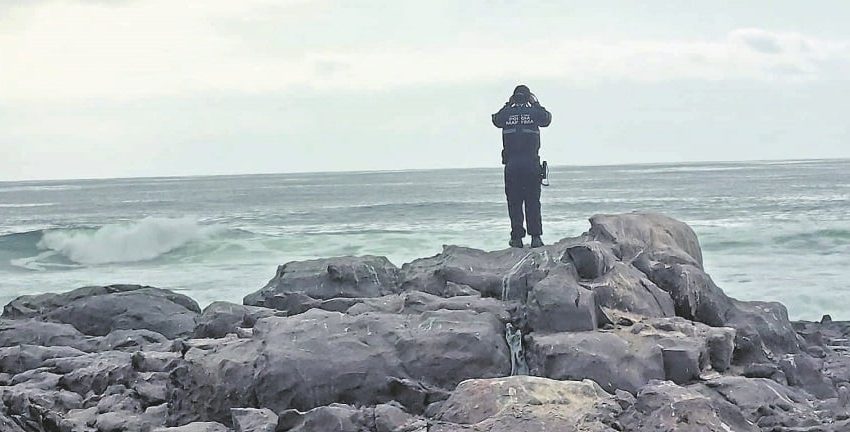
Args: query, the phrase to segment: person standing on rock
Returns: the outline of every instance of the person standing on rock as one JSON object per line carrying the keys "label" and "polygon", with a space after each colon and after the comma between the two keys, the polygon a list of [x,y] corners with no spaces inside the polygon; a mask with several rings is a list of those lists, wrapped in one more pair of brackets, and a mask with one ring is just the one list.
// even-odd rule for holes
{"label": "person standing on rock", "polygon": [[541,166],[539,154],[540,144],[540,127],[547,127],[551,121],[551,114],[541,106],[535,95],[524,85],[518,85],[506,104],[498,112],[492,115],[492,123],[502,130],[502,163],[505,167],[504,171],[505,189],[511,226],[509,246],[519,248],[523,248],[523,238],[528,234],[532,236],[531,247],[542,247],[542,223],[540,199],[543,170]]}

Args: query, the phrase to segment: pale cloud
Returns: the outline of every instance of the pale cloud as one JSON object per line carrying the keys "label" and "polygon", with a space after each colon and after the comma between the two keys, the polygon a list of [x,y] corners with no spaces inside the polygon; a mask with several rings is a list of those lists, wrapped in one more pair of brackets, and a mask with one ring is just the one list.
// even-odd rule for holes
{"label": "pale cloud", "polygon": [[[113,4],[98,2],[42,2],[34,6],[12,10],[12,17],[0,23],[0,97],[6,100],[125,99],[202,94],[213,92],[254,94],[309,89],[324,91],[381,90],[427,84],[461,84],[510,80],[555,79],[580,85],[606,81],[657,82],[669,80],[791,80],[843,79],[850,63],[850,43],[754,28],[735,30],[714,40],[645,40],[578,39],[559,35],[517,43],[498,34],[465,34],[449,44],[415,46],[383,40],[357,47],[312,47],[307,43],[292,43],[292,39],[310,40],[303,35],[303,20],[328,12],[330,6],[322,1],[294,0],[279,2],[270,0],[182,2],[151,0]],[[271,19],[281,28],[277,38],[245,40],[226,28]],[[335,29],[313,29],[321,33]]]}

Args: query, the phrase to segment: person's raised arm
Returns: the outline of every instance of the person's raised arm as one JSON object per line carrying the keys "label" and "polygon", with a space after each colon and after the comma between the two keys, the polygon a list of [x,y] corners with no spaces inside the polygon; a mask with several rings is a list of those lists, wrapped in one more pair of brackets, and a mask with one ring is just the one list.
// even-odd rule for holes
{"label": "person's raised arm", "polygon": [[492,115],[492,121],[494,126],[498,128],[504,128],[507,120],[508,115],[506,111],[510,106],[510,102],[506,102],[504,106],[496,113]]}
{"label": "person's raised arm", "polygon": [[551,113],[547,111],[544,107],[542,107],[535,97],[534,99],[532,114],[533,119],[536,125],[540,127],[546,127],[550,125],[551,121]]}

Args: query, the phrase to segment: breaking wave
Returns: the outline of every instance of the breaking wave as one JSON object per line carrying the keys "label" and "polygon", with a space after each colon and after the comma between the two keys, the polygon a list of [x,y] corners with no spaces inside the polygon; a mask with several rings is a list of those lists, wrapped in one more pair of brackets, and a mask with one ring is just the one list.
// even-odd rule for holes
{"label": "breaking wave", "polygon": [[148,217],[137,221],[126,224],[107,225],[93,230],[57,230],[45,231],[37,245],[39,249],[54,251],[78,264],[99,264],[146,261],[154,259],[191,243],[204,240],[217,231],[217,227],[200,225],[197,221],[191,218],[168,218]]}

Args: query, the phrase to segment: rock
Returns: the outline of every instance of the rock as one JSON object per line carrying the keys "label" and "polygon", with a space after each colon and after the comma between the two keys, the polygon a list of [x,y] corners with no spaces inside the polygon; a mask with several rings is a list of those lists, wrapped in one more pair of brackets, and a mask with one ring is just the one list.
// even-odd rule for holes
{"label": "rock", "polygon": [[375,427],[375,432],[427,432],[428,425],[426,421],[420,417],[407,413],[400,405],[390,403],[377,405],[374,409]]}
{"label": "rock", "polygon": [[145,406],[150,406],[162,404],[168,402],[168,392],[169,374],[164,372],[149,372],[138,374],[138,379],[131,384],[131,388],[136,394]]}
{"label": "rock", "polygon": [[671,347],[662,349],[662,355],[665,372],[665,378],[677,384],[684,384],[690,382],[699,378],[702,369],[700,363],[700,351],[688,347]]}
{"label": "rock", "polygon": [[635,402],[618,418],[626,431],[642,431],[711,432],[748,431],[757,432],[761,430],[747,421],[741,413],[733,408],[731,411],[720,411],[714,405],[712,399],[690,389],[679,386],[669,382],[653,382],[642,388],[638,393]]}
{"label": "rock", "polygon": [[[228,338],[198,341],[184,354],[185,361],[171,369],[168,391],[169,406],[168,417],[169,424],[183,424],[191,422],[212,420],[224,423],[231,421],[231,408],[258,406],[255,391],[255,363],[260,353],[260,341],[232,337]],[[288,365],[279,365],[283,368]]]}
{"label": "rock", "polygon": [[[771,363],[752,363],[745,366],[743,370],[742,375],[749,378],[766,378],[771,379],[785,385],[787,385],[784,374],[780,369],[778,365]],[[778,379],[780,375],[782,379]]]}
{"label": "rock", "polygon": [[84,352],[72,347],[64,346],[51,346],[45,347],[34,345],[17,345],[19,346],[0,348],[0,371],[7,373],[15,374],[41,367],[44,365],[45,360],[63,357],[72,357],[85,354]]}
{"label": "rock", "polygon": [[324,309],[331,302],[326,302],[321,308],[328,311],[338,310],[351,315],[358,315],[371,312],[399,314],[419,314],[441,310],[447,310],[462,311],[467,310],[479,313],[488,313],[497,317],[501,322],[506,323],[512,319],[505,303],[491,298],[483,298],[479,296],[455,296],[448,298],[444,298],[418,291],[408,291],[403,293],[376,298],[357,299],[350,307],[330,308]]}
{"label": "rock", "polygon": [[359,297],[377,297],[398,292],[398,269],[384,257],[365,256],[363,257],[348,257],[292,262],[280,266],[274,278],[263,289],[245,297],[243,304],[253,306],[264,306],[277,295],[296,293],[315,299],[328,299],[340,297],[354,298]]}
{"label": "rock", "polygon": [[131,354],[117,351],[108,351],[100,353],[92,353],[80,356],[65,358],[49,359],[44,363],[58,373],[64,374],[59,381],[59,387],[85,396],[90,392],[101,394],[111,385],[118,384],[129,385],[135,377],[135,372],[132,365]]}
{"label": "rock", "polygon": [[48,389],[40,388],[24,381],[12,386],[0,387],[0,398],[4,407],[0,408],[0,413],[5,411],[10,418],[14,419],[25,430],[30,431],[55,430],[62,419],[61,413],[76,409],[81,409],[83,402],[82,397],[74,393],[62,390],[56,390],[55,385]]}
{"label": "rock", "polygon": [[99,339],[97,345],[97,351],[103,351],[118,350],[132,352],[144,349],[153,350],[168,350],[172,342],[161,334],[154,331],[143,329],[138,330],[113,330],[108,334]]}
{"label": "rock", "polygon": [[777,360],[784,354],[791,354],[799,352],[799,344],[797,336],[788,318],[787,309],[779,303],[773,302],[744,301],[733,300],[733,308],[727,311],[725,326],[736,328],[735,351],[735,361],[740,364],[745,364],[752,361]]}
{"label": "rock", "polygon": [[420,259],[403,265],[400,274],[401,288],[405,291],[415,290],[442,296],[449,288],[451,283],[470,287],[485,297],[501,299],[524,300],[532,287],[546,276],[546,267],[553,262],[553,255],[549,252],[551,248],[539,248],[531,251],[512,248],[501,251],[490,252],[455,246],[445,246],[442,253],[433,257]]}
{"label": "rock", "polygon": [[699,242],[696,235],[692,229],[684,223],[663,215],[651,213],[633,213],[614,215],[596,215],[590,218],[591,227],[589,233],[591,238],[598,241],[615,243],[618,247],[619,258],[628,261],[641,254],[646,254],[649,260],[668,263],[690,264],[702,269],[703,260]]}
{"label": "rock", "polygon": [[676,315],[713,326],[723,326],[727,323],[726,314],[733,307],[732,300],[718,287],[714,283],[709,276],[696,266],[676,264],[668,265],[659,263],[653,266],[649,278],[662,289],[670,294],[674,302]]}
{"label": "rock", "polygon": [[167,372],[179,365],[182,358],[181,353],[173,352],[143,351],[134,352],[131,358],[133,368],[140,372]]}
{"label": "rock", "polygon": [[676,305],[676,315],[710,325],[731,327],[736,330],[735,344],[736,348],[734,360],[739,364],[777,359],[780,355],[799,351],[797,337],[788,319],[787,312],[782,304],[765,302],[744,302],[727,297],[703,271],[693,266],[677,265],[672,266],[658,265],[653,268],[650,278],[666,291],[670,292]]}
{"label": "rock", "polygon": [[235,408],[231,410],[232,422],[235,432],[275,432],[278,421],[278,416],[272,411],[268,409],[244,408]]}
{"label": "rock", "polygon": [[95,351],[96,344],[95,339],[84,335],[72,326],[67,324],[50,323],[27,319],[19,320],[0,320],[0,347],[12,347],[22,345],[36,345],[45,347],[60,346],[72,347],[81,351],[90,352]]}
{"label": "rock", "polygon": [[282,431],[300,432],[323,431],[354,432],[427,432],[428,425],[425,420],[420,417],[409,414],[400,407],[394,404],[381,404],[374,407],[363,407],[359,408],[344,404],[333,404],[326,406],[318,407],[306,412],[302,412],[295,410],[289,410],[281,414],[277,430]]}
{"label": "rock", "polygon": [[[286,318],[270,317],[259,321],[255,327],[254,337],[265,342],[256,366],[256,394],[259,403],[278,412],[291,408],[303,411],[336,402],[372,405],[393,399],[392,378],[411,379],[433,387],[447,389],[466,379],[507,375],[510,371],[510,355],[503,335],[504,325],[493,314],[442,310],[415,315],[369,313],[353,316],[314,309],[300,315]],[[323,331],[314,331],[318,322]],[[424,407],[411,407],[421,411]]]}
{"label": "rock", "polygon": [[114,285],[102,287],[86,287],[61,294],[44,294],[37,296],[22,296],[8,304],[4,309],[3,318],[39,318],[49,321],[71,324],[82,333],[97,336],[103,336],[114,330],[148,329],[157,332],[169,338],[173,338],[191,334],[194,329],[196,316],[201,312],[198,305],[188,297],[165,290],[151,287],[134,285]]}
{"label": "rock", "polygon": [[727,328],[714,328],[677,318],[644,318],[630,328],[622,328],[606,332],[586,332],[543,334],[533,333],[529,335],[527,345],[531,374],[556,379],[593,379],[609,392],[621,389],[634,394],[642,387],[653,380],[670,380],[682,384],[698,379],[702,372],[712,369],[719,371],[727,371],[732,354],[734,330]]}
{"label": "rock", "polygon": [[609,425],[620,408],[612,397],[592,381],[557,381],[544,378],[525,376],[514,376],[502,378],[469,380],[462,382],[442,406],[436,416],[436,420],[463,425],[470,425],[472,430],[575,431],[613,431]]}
{"label": "rock", "polygon": [[237,333],[238,328],[251,328],[258,319],[274,315],[276,310],[262,307],[240,305],[226,302],[214,302],[205,308],[197,321],[197,325],[194,331],[194,337],[199,338],[221,338],[230,333]]}
{"label": "rock", "polygon": [[0,430],[7,432],[27,432],[19,426],[13,419],[7,416],[0,410]]}
{"label": "rock", "polygon": [[651,380],[664,380],[665,373],[661,346],[656,343],[641,343],[642,339],[637,337],[633,339],[613,333],[589,332],[578,332],[541,335],[533,334],[529,336],[528,347],[529,366],[533,375],[559,380],[577,380],[592,379],[609,393],[619,389],[634,393]]}
{"label": "rock", "polygon": [[58,426],[60,432],[96,432],[97,410],[97,406],[83,409],[71,409],[60,422]]}
{"label": "rock", "polygon": [[213,422],[195,422],[177,427],[166,427],[153,429],[153,432],[231,432],[231,429],[219,423]]}
{"label": "rock", "polygon": [[811,426],[821,424],[819,417],[815,412],[813,404],[802,394],[771,380],[759,378],[749,378],[734,376],[729,376],[709,380],[704,385],[694,386],[695,390],[712,399],[716,407],[724,412],[733,409],[741,412],[747,420],[764,428],[778,426],[786,427]]}
{"label": "rock", "polygon": [[23,372],[14,376],[9,380],[8,385],[13,387],[19,385],[23,387],[46,390],[55,390],[59,385],[59,380],[63,375],[55,373],[51,368],[45,366],[40,368]]}
{"label": "rock", "polygon": [[668,293],[659,288],[642,273],[633,267],[620,262],[614,262],[610,271],[594,280],[580,282],[583,287],[593,290],[599,306],[611,309],[638,314],[649,317],[670,317],[675,315],[673,300]]}
{"label": "rock", "polygon": [[708,363],[714,371],[723,372],[730,368],[734,347],[735,330],[727,327],[710,327],[703,324],[686,320],[679,317],[671,318],[655,318],[645,319],[642,323],[648,325],[639,331],[631,331],[635,334],[654,337],[664,349],[681,348],[686,347],[699,353],[700,367],[704,370]]}
{"label": "rock", "polygon": [[702,257],[697,238],[691,229],[682,223],[661,215],[634,213],[623,215],[598,215],[591,218],[591,228],[588,237],[599,242],[613,244],[616,257],[644,272],[654,284],[671,295],[674,303],[676,315],[713,326],[725,326],[737,329],[735,361],[740,364],[775,359],[784,354],[799,352],[798,343],[784,307],[778,303],[744,302],[728,298],[703,270]]}
{"label": "rock", "polygon": [[301,412],[297,410],[288,410],[280,414],[277,431],[302,432],[324,431],[347,432],[355,432],[372,431],[374,423],[371,419],[373,414],[368,411],[344,404],[334,404],[315,408],[306,412]]}
{"label": "rock", "polygon": [[541,281],[534,285],[528,297],[527,306],[529,327],[536,332],[587,331],[597,329],[603,314],[599,308],[593,291],[580,287],[567,266],[560,266],[553,270]]}
{"label": "rock", "polygon": [[608,246],[596,241],[587,241],[582,243],[567,247],[565,254],[560,261],[565,262],[569,262],[573,263],[578,275],[583,279],[589,280],[596,279],[601,277],[613,269],[614,263],[618,260]]}
{"label": "rock", "polygon": [[65,293],[58,294],[52,293],[22,296],[17,298],[5,306],[2,317],[14,319],[31,318],[43,316],[51,312],[77,300],[92,297],[113,294],[125,293],[140,290],[149,290],[173,303],[200,314],[200,310],[196,302],[187,296],[156,288],[138,285],[109,285],[107,286],[91,286],[79,288]]}
{"label": "rock", "polygon": [[778,363],[787,380],[788,385],[799,387],[804,389],[819,399],[825,399],[837,397],[836,389],[831,380],[822,373],[824,365],[824,361],[805,354],[796,354],[788,355]]}

